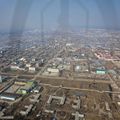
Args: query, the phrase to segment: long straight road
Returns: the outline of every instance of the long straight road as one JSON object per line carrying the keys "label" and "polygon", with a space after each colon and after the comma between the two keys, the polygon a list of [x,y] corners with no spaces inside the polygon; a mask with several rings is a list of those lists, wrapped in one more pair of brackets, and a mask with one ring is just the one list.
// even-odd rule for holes
{"label": "long straight road", "polygon": [[63,86],[59,86],[48,84],[40,83],[40,85],[45,86],[53,87],[54,88],[58,88],[72,90],[79,90],[83,91],[94,92],[103,93],[107,93],[120,94],[120,92],[116,92],[101,90],[103,91],[93,89],[89,89],[81,88],[69,87]]}
{"label": "long straight road", "polygon": [[[111,84],[113,83],[109,80],[98,80],[94,81],[93,79],[88,79],[82,78],[78,79],[80,78],[75,78],[73,79],[75,80],[64,77],[52,77],[39,75],[35,77],[34,75],[20,75],[22,77],[27,77],[32,79],[33,77],[34,80],[38,80],[39,79],[40,80],[41,79],[45,80],[44,79],[54,80],[52,79],[57,80],[71,81],[76,81],[83,82],[94,83],[92,82],[98,83]],[[0,73],[2,75],[10,76],[14,78],[17,78],[19,75],[17,75],[14,73]]]}

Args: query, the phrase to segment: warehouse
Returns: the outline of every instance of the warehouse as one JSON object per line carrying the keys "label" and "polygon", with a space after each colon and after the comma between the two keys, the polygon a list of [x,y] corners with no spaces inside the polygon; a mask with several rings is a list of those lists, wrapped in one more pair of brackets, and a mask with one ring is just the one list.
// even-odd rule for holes
{"label": "warehouse", "polygon": [[0,94],[0,99],[8,100],[13,101],[20,97],[20,95],[11,93],[7,93],[5,92]]}

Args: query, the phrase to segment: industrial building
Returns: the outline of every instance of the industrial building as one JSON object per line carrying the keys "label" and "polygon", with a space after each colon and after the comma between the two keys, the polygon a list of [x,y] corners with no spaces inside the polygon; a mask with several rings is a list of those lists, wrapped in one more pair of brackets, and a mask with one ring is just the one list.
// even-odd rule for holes
{"label": "industrial building", "polygon": [[60,101],[60,105],[63,105],[65,103],[66,97],[64,95],[63,97],[55,96],[50,95],[48,100],[47,103],[47,104],[51,104],[51,103],[55,98],[55,100],[59,100]]}
{"label": "industrial building", "polygon": [[60,73],[59,69],[55,68],[47,68],[47,70],[43,72],[43,75],[48,76],[59,76],[60,74]]}
{"label": "industrial building", "polygon": [[[29,81],[25,83],[22,83],[26,85],[20,87],[16,93],[26,95],[26,94],[31,92],[31,91],[35,86],[35,85],[34,81]],[[20,84],[22,84],[21,81]]]}
{"label": "industrial building", "polygon": [[19,94],[9,93],[4,92],[0,94],[0,99],[13,101],[20,97],[20,95]]}

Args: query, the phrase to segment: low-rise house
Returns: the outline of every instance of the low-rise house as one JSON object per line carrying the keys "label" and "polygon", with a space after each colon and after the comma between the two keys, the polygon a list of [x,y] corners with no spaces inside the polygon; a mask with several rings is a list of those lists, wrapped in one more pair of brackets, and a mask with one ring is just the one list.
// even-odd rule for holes
{"label": "low-rise house", "polygon": [[0,74],[0,83],[1,83],[7,80],[8,77],[6,76],[1,76]]}
{"label": "low-rise house", "polygon": [[11,65],[10,68],[12,70],[18,70],[19,68],[19,66],[17,65]]}
{"label": "low-rise house", "polygon": [[29,72],[35,72],[36,70],[36,68],[34,67],[29,67]]}

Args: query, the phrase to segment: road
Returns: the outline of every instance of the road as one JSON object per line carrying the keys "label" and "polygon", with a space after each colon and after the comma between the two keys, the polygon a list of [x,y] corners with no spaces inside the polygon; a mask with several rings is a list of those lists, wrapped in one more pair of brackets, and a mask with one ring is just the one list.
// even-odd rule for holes
{"label": "road", "polygon": [[70,90],[77,90],[84,91],[93,92],[97,92],[102,94],[103,93],[109,93],[116,94],[120,94],[120,92],[104,91],[103,89],[103,91],[91,89],[77,88],[72,87],[58,86],[53,85],[49,84],[40,83],[40,85],[44,86],[48,86],[54,88],[58,88]]}
{"label": "road", "polygon": [[32,79],[33,77],[33,80],[42,80],[40,79],[45,80],[43,79],[53,80],[53,79],[57,81],[58,80],[71,81],[76,81],[83,82],[94,83],[92,82],[98,83],[111,84],[112,82],[108,80],[95,80],[91,79],[79,78],[81,79],[77,78],[71,79],[64,77],[53,77],[38,75],[39,76],[29,75],[17,75],[14,73],[15,74],[11,73],[0,73],[2,75],[10,76],[16,78],[19,76],[24,77],[26,77],[27,79],[27,77]]}
{"label": "road", "polygon": [[4,89],[0,90],[0,94],[1,93],[8,89],[9,87],[13,85],[15,79],[13,78],[2,88]]}
{"label": "road", "polygon": [[114,81],[112,77],[109,73],[108,76],[111,82],[111,85],[112,87],[120,92],[120,88],[119,87],[115,81],[115,79]]}

